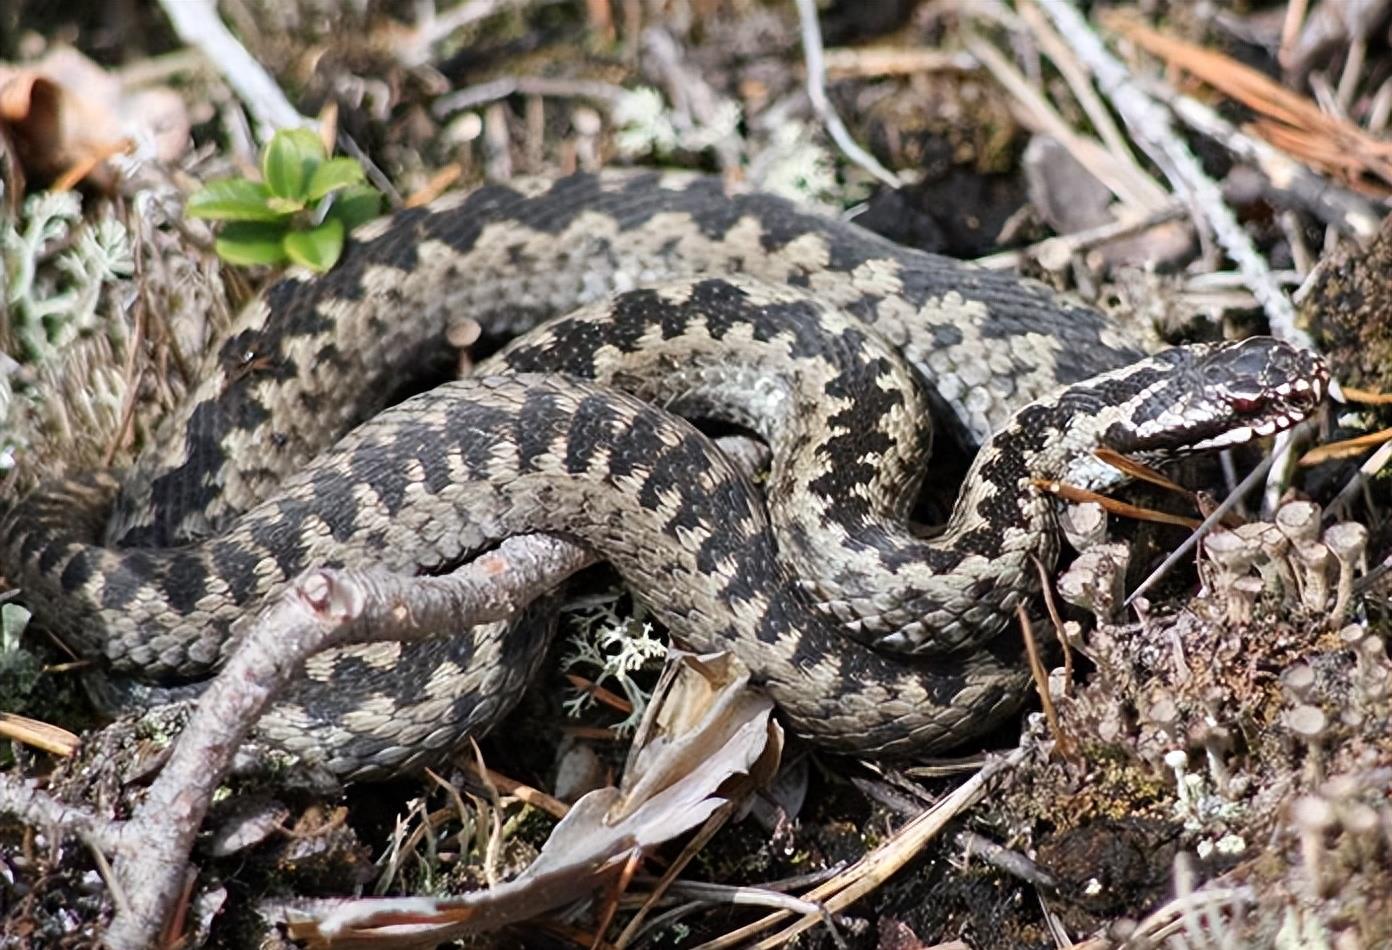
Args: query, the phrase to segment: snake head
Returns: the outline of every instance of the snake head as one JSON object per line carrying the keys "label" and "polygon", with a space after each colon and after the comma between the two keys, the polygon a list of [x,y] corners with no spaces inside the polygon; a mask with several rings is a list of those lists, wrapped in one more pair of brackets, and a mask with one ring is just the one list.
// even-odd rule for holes
{"label": "snake head", "polygon": [[1295,427],[1315,411],[1330,390],[1329,368],[1317,354],[1271,337],[1255,337],[1237,342],[1176,347],[1131,368],[1136,386],[1121,420],[1110,424],[1103,436],[1101,444],[1139,460],[1156,462],[1236,445]]}

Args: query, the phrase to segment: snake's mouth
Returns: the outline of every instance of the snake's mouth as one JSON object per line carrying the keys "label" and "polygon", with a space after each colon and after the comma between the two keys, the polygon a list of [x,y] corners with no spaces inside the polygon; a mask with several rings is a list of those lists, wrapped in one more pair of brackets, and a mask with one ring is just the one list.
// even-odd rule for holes
{"label": "snake's mouth", "polygon": [[1276,385],[1255,399],[1247,397],[1229,397],[1229,404],[1234,416],[1222,431],[1190,443],[1189,451],[1199,452],[1215,450],[1249,442],[1256,438],[1270,436],[1293,428],[1310,417],[1323,401],[1329,390],[1329,379],[1327,370]]}

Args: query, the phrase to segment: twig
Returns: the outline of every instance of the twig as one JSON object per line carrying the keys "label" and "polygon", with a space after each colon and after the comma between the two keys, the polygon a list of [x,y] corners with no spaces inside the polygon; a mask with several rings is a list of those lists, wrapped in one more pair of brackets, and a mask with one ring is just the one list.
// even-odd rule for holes
{"label": "twig", "polygon": [[[888,841],[863,857],[843,873],[804,895],[803,900],[821,902],[827,912],[837,913],[873,890],[911,859],[955,817],[981,800],[990,781],[1003,772],[1013,769],[1025,760],[1028,749],[1022,745],[1003,757],[992,759],[970,778],[937,804],[905,825]],[[727,947],[748,946],[748,938],[789,917],[788,912],[777,912],[701,945],[697,950],[720,950]],[[819,917],[808,915],[784,930],[754,945],[758,948],[773,948],[821,922]]]}
{"label": "twig", "polygon": [[1356,188],[1365,176],[1377,179],[1383,187],[1367,181],[1369,187],[1385,194],[1385,186],[1392,183],[1392,147],[1348,119],[1327,79],[1316,72],[1309,81],[1316,100],[1303,96],[1257,70],[1220,53],[1156,31],[1138,19],[1115,11],[1098,14],[1107,25],[1136,45],[1257,112],[1250,128],[1276,146],[1311,164],[1344,176]]}
{"label": "twig", "polygon": [[807,92],[814,110],[834,141],[846,157],[891,189],[898,189],[902,183],[897,176],[882,165],[853,139],[829,101],[826,92],[826,74],[821,33],[814,0],[796,0],[804,54]]}
{"label": "twig", "polygon": [[107,819],[84,807],[67,804],[59,801],[39,788],[34,780],[0,773],[0,814],[10,815],[26,824],[56,829],[78,837],[104,852],[111,854],[119,852],[130,839],[123,835],[122,822]]}
{"label": "twig", "polygon": [[1024,605],[1020,603],[1017,607],[1017,614],[1031,672],[1042,706],[1049,730],[1065,757],[1072,757],[1072,741],[1063,731],[1051,695],[1048,672],[1043,663],[1030,620]]}
{"label": "twig", "polygon": [[1276,450],[1255,467],[1242,481],[1199,525],[1124,601],[1124,605],[1130,605],[1163,576],[1203,538],[1213,527],[1219,523],[1225,514],[1236,506],[1244,494],[1261,479],[1269,469],[1288,454],[1293,440],[1277,446]]}
{"label": "twig", "polygon": [[1303,347],[1313,346],[1309,334],[1295,325],[1294,306],[1271,277],[1268,265],[1223,200],[1220,187],[1206,173],[1177,131],[1168,111],[1150,97],[1111,54],[1069,0],[1038,0],[1083,62],[1091,69],[1101,89],[1108,95],[1139,145],[1157,162],[1171,182],[1211,227],[1216,238],[1246,277],[1249,287],[1266,312],[1273,335]]}
{"label": "twig", "polygon": [[1289,0],[1283,19],[1277,58],[1283,69],[1290,70],[1292,53],[1304,20],[1309,0]]}
{"label": "twig", "polygon": [[[733,802],[728,802],[715,810],[706,820],[691,840],[686,843],[678,856],[652,886],[642,905],[613,942],[614,947],[620,950],[630,945],[637,937],[649,912],[671,887],[679,883],[677,877],[726,823],[735,810]],[[806,905],[814,910],[821,910],[813,905]]]}
{"label": "twig", "polygon": [[968,857],[978,857],[999,869],[1042,890],[1056,892],[1060,886],[1056,877],[1034,861],[1019,852],[1007,848],[975,832],[965,831],[957,833],[955,843],[966,852]]}
{"label": "twig", "polygon": [[1186,209],[1178,203],[1171,203],[1137,217],[1112,221],[1084,230],[1046,239],[1018,250],[1001,252],[976,259],[973,263],[991,269],[1016,269],[1024,260],[1035,260],[1048,270],[1060,270],[1075,255],[1112,241],[1132,236],[1181,217]]}
{"label": "twig", "polygon": [[542,791],[501,774],[485,766],[481,773],[477,763],[466,758],[457,763],[467,771],[476,776],[481,781],[487,781],[500,791],[525,803],[546,812],[558,820],[564,818],[570,809],[569,805]]}
{"label": "twig", "polygon": [[1052,59],[1112,157],[1120,166],[1128,168],[1136,180],[1150,178],[1136,160],[1127,142],[1089,80],[1085,70],[1063,40],[1050,26],[1038,7],[1032,2],[1024,2],[1017,5],[1017,12],[1022,22],[1030,28],[1043,53]]}
{"label": "twig", "polygon": [[1325,509],[1329,516],[1338,511],[1346,511],[1357,493],[1392,460],[1392,441],[1385,441],[1358,469],[1341,489],[1335,498]]}
{"label": "twig", "polygon": [[456,112],[474,108],[506,98],[515,94],[587,99],[611,106],[628,93],[622,86],[597,80],[565,79],[531,76],[508,76],[463,88],[434,100],[430,112],[437,118],[444,118]]}
{"label": "twig", "polygon": [[1381,217],[1368,200],[1313,173],[1304,165],[1260,139],[1251,136],[1237,128],[1204,103],[1174,90],[1158,78],[1147,82],[1167,103],[1177,116],[1191,128],[1220,143],[1235,155],[1252,164],[1264,177],[1274,193],[1284,197],[1328,223],[1364,242],[1376,236]]}
{"label": "twig", "polygon": [[883,46],[878,47],[835,48],[824,51],[824,62],[828,75],[858,77],[875,77],[949,71],[966,72],[980,69],[980,63],[968,53],[919,47],[907,48]]}
{"label": "twig", "polygon": [[272,78],[248,52],[219,18],[214,0],[160,0],[161,5],[180,39],[199,48],[262,124],[273,129],[281,128],[314,127],[313,120],[299,113],[289,101]]}
{"label": "twig", "polygon": [[967,47],[1018,102],[1016,116],[1026,128],[1046,134],[1059,141],[1080,164],[1127,206],[1141,213],[1147,213],[1169,205],[1172,199],[1157,183],[1128,164],[1121,163],[1097,142],[1076,132],[1032,83],[1011,64],[995,47],[978,36],[968,33],[963,40]]}
{"label": "twig", "polygon": [[[1185,920],[1190,913],[1204,910],[1216,906],[1229,906],[1251,904],[1256,900],[1255,892],[1250,886],[1222,887],[1214,886],[1211,881],[1207,887],[1180,894],[1153,912],[1140,922],[1124,946],[1128,950],[1150,950],[1164,945],[1164,939],[1182,927]],[[1184,941],[1187,946],[1203,946],[1206,941],[1196,942]]]}
{"label": "twig", "polygon": [[358,144],[352,137],[340,131],[336,139],[338,147],[347,155],[357,161],[363,168],[365,174],[374,187],[385,194],[391,207],[399,210],[404,204],[402,197],[391,181],[372,159]]}
{"label": "twig", "polygon": [[436,14],[434,2],[424,5],[425,15],[420,18],[416,28],[397,49],[397,60],[408,66],[419,66],[429,62],[431,48],[460,29],[509,8],[522,5],[518,0],[466,0],[457,4],[442,14]]}
{"label": "twig", "polygon": [[243,643],[205,693],[158,779],[123,830],[123,838],[141,846],[118,852],[114,872],[128,893],[130,912],[117,914],[107,934],[107,943],[118,950],[148,946],[162,928],[180,894],[188,854],[213,795],[226,773],[241,742],[273,697],[286,685],[309,655],[331,646],[379,640],[415,639],[435,631],[505,619],[570,573],[593,562],[593,557],[577,545],[534,537],[508,539],[498,548],[446,577],[403,577],[376,570],[311,570],[304,573],[260,613]]}

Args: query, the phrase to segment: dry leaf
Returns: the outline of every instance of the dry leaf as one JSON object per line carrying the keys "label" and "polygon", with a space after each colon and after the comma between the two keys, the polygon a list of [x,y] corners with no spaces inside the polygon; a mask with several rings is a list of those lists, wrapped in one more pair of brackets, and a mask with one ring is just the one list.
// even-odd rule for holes
{"label": "dry leaf", "polygon": [[698,827],[720,806],[751,791],[757,782],[775,772],[782,745],[782,730],[772,719],[772,701],[749,688],[747,675],[729,655],[703,656],[673,654],[633,744],[620,788],[601,788],[580,798],[552,833],[537,859],[517,878],[493,888],[453,898],[400,898],[324,901],[271,908],[272,917],[289,923],[291,935],[315,946],[342,948],[431,946],[466,933],[482,932],[536,917],[590,895],[612,883],[633,855]]}
{"label": "dry leaf", "polygon": [[112,172],[103,164],[108,157],[135,148],[157,160],[170,161],[186,151],[191,126],[181,97],[168,88],[152,88],[135,92],[125,90],[118,79],[75,50],[60,47],[36,63],[20,66],[0,65],[0,123],[4,123],[27,174],[58,189],[70,187],[87,178],[102,188],[112,185]]}

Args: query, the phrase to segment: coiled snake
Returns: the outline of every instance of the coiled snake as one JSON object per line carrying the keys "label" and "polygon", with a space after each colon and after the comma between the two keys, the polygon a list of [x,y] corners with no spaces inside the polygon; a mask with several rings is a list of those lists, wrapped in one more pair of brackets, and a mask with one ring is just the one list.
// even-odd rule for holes
{"label": "coiled snake", "polygon": [[[0,521],[4,570],[39,615],[74,648],[152,677],[200,676],[221,661],[253,606],[308,565],[374,562],[399,571],[444,572],[512,533],[556,531],[594,546],[681,641],[699,650],[732,649],[798,732],[832,750],[920,752],[958,742],[1016,706],[1025,676],[1002,629],[1037,586],[1031,555],[1053,564],[1055,502],[1033,486],[1042,477],[1100,489],[1121,477],[1090,454],[1101,444],[1153,463],[1290,427],[1322,400],[1328,373],[1317,357],[1270,339],[1173,349],[1144,360],[1091,312],[1062,303],[1037,284],[909,250],[765,195],[728,196],[711,179],[650,175],[576,176],[553,183],[486,188],[375,222],[360,231],[339,266],[326,277],[287,276],[246,309],[215,350],[187,404],[124,482],[103,542],[101,525],[118,484],[106,475],[41,487]],[[542,644],[525,628],[480,627],[429,643],[352,648],[312,659],[304,686],[261,722],[262,733],[350,778],[416,766],[492,722],[530,676]],[[929,405],[970,440],[997,432],[978,455],[943,535],[918,541],[902,523],[924,473]],[[474,319],[490,334],[505,334],[598,300],[517,340],[478,369],[479,378],[450,383],[381,410],[406,374],[447,357],[451,321]],[[700,431],[656,406],[751,427],[774,449],[767,505]],[[322,455],[322,445],[362,422]]]}

